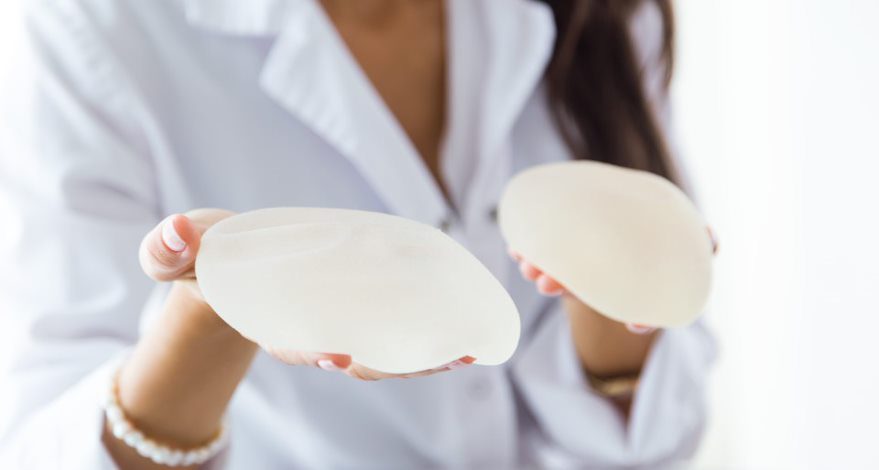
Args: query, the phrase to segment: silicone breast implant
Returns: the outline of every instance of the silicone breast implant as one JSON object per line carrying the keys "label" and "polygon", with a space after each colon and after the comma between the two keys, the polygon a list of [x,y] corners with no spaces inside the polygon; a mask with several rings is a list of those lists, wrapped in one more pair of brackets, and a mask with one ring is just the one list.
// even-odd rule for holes
{"label": "silicone breast implant", "polygon": [[520,326],[518,312],[506,290],[474,256],[448,236],[433,227],[392,215],[352,210],[308,208],[273,208],[244,213],[221,221],[205,233],[196,264],[197,277],[206,300],[225,321],[244,336],[265,345],[296,350],[350,354],[353,360],[374,369],[390,373],[407,373],[433,368],[467,355],[477,358],[475,363],[493,365],[507,361],[517,346]]}
{"label": "silicone breast implant", "polygon": [[619,321],[662,327],[683,326],[695,320],[705,307],[710,291],[712,272],[712,246],[702,217],[686,195],[668,180],[650,173],[590,161],[571,161],[534,167],[515,176],[505,189],[499,209],[499,221],[502,232],[510,247],[563,285],[569,292],[602,314]]}

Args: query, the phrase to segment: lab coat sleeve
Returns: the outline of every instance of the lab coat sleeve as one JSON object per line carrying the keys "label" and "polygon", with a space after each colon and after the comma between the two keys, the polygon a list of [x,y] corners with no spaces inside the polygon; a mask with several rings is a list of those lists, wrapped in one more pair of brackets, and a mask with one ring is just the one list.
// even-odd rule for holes
{"label": "lab coat sleeve", "polygon": [[87,469],[116,468],[101,442],[103,422],[102,406],[114,364],[136,342],[140,314],[153,285],[140,271],[136,254],[141,237],[160,219],[153,172],[136,120],[138,105],[125,90],[126,78],[102,48],[103,43],[82,6],[88,2],[37,1],[29,3],[26,39],[30,53],[14,72],[12,89],[3,92],[2,128],[0,132],[0,233],[0,329],[11,353],[2,365],[0,411],[0,467],[20,469]]}
{"label": "lab coat sleeve", "polygon": [[512,367],[512,375],[523,400],[535,421],[538,432],[532,443],[541,465],[557,468],[581,468],[585,466],[603,468],[659,468],[688,457],[696,450],[705,421],[704,392],[708,369],[715,354],[714,341],[700,322],[686,328],[662,330],[653,346],[643,369],[628,423],[610,401],[591,390],[575,349],[568,319],[561,302],[556,302],[544,317],[531,341],[523,346]]}

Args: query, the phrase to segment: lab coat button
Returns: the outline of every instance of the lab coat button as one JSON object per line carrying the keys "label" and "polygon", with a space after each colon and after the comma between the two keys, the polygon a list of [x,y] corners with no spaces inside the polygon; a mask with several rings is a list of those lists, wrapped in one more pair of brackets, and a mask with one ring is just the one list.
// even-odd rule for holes
{"label": "lab coat button", "polygon": [[488,213],[489,217],[491,221],[496,223],[498,220],[498,207],[496,206],[492,206],[494,207],[491,207]]}
{"label": "lab coat button", "polygon": [[445,233],[449,233],[450,230],[452,225],[452,222],[450,217],[446,217],[439,222],[439,229]]}

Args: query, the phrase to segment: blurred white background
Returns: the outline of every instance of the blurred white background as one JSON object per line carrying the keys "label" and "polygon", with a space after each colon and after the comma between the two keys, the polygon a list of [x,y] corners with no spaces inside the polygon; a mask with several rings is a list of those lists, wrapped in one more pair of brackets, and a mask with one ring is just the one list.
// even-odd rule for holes
{"label": "blurred white background", "polygon": [[[0,0],[0,93],[6,82],[14,78],[14,70],[12,70],[12,64],[17,61],[22,53],[21,36],[22,26],[19,20],[19,5],[22,0]],[[5,366],[8,355],[7,351],[15,347],[15,338],[9,338],[1,328],[0,331],[0,371]],[[5,243],[8,230],[0,224],[0,243]],[[0,213],[4,213],[6,200],[0,196]],[[6,395],[0,387],[0,400],[6,399]],[[0,310],[3,304],[2,299],[0,299]],[[5,99],[1,93],[0,100]],[[0,195],[2,195],[2,188],[0,188]],[[0,315],[7,313],[0,311]]]}
{"label": "blurred white background", "polygon": [[[694,467],[700,469],[858,469],[879,467],[875,450],[879,415],[879,370],[873,363],[879,356],[879,209],[879,53],[879,3],[874,0],[678,0],[679,58],[675,87],[679,143],[694,176],[704,208],[721,241],[717,283],[710,316],[723,350],[712,380],[712,420]],[[15,76],[9,60],[18,50],[15,0],[0,0],[0,82]],[[0,336],[0,361],[9,340]]]}
{"label": "blurred white background", "polygon": [[722,355],[713,378],[713,419],[696,468],[793,469],[850,469],[879,468],[876,452],[879,418],[879,371],[874,362],[879,356],[879,220],[879,88],[879,3],[874,0],[726,0],[678,0],[680,65],[675,86],[680,142],[694,173],[708,217],[717,228],[722,245],[711,318],[722,344]]}

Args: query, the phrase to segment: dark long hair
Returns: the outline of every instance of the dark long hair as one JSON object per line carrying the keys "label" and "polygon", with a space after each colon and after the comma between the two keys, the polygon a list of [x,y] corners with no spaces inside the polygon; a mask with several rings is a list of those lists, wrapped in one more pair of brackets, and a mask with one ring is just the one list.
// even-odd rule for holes
{"label": "dark long hair", "polygon": [[671,0],[542,0],[553,9],[558,34],[554,52],[546,73],[546,78],[551,109],[562,134],[575,156],[653,172],[680,184],[679,177],[653,110],[644,92],[641,67],[636,58],[636,51],[630,35],[631,17],[644,2],[654,2],[659,9],[663,20],[662,53],[661,58],[665,73],[665,87],[670,83],[674,55],[673,50],[674,26]]}

